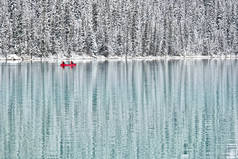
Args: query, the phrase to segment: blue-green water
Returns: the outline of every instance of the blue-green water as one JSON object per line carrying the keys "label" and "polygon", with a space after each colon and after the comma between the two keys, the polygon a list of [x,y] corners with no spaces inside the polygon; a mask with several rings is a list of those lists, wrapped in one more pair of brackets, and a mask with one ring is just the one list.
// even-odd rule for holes
{"label": "blue-green water", "polygon": [[32,63],[0,63],[0,159],[91,159],[95,158],[102,159],[106,158],[119,159],[133,159],[137,158],[146,159],[178,159],[182,158],[203,159],[207,158],[212,159],[238,158],[238,60],[163,60],[159,61],[138,61],[118,62],[80,62],[75,69],[67,68],[63,69],[59,67],[59,63],[36,62]]}

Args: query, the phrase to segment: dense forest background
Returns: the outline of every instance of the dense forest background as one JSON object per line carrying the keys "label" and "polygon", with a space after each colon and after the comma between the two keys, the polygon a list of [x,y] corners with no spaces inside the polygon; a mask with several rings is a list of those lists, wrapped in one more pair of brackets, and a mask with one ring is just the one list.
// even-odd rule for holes
{"label": "dense forest background", "polygon": [[69,57],[75,54],[80,55],[86,54],[90,56],[100,55],[109,56],[123,56],[127,55],[132,56],[160,56],[167,55],[171,56],[182,55],[229,55],[238,54],[238,0],[0,0],[0,55],[5,56],[12,54],[45,57],[53,55],[63,55]]}

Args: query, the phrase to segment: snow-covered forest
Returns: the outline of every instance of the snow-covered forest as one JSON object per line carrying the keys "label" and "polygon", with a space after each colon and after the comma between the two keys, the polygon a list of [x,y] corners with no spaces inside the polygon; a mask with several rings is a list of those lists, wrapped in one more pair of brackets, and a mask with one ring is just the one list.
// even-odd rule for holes
{"label": "snow-covered forest", "polygon": [[135,0],[0,0],[0,52],[1,56],[6,56],[9,54],[25,55],[43,57],[62,55],[69,57],[75,54],[93,56],[97,55],[112,56],[162,56],[167,55],[171,56],[182,55],[229,55],[238,54],[238,0]]}

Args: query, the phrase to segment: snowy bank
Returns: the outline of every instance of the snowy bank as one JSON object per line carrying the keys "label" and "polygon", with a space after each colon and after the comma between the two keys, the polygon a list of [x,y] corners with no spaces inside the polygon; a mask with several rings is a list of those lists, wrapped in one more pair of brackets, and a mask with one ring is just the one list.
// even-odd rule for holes
{"label": "snowy bank", "polygon": [[61,56],[56,56],[42,57],[44,58],[38,57],[32,57],[24,55],[25,56],[19,56],[15,54],[11,54],[6,57],[0,56],[0,61],[19,61],[17,62],[26,61],[46,61],[50,62],[65,61],[97,61],[114,60],[118,61],[123,60],[163,60],[184,59],[238,59],[238,56],[236,55],[231,55],[223,56],[225,55],[219,56],[203,56],[199,55],[193,56],[126,56],[107,56],[109,57],[102,56],[98,56],[78,55],[72,55],[71,57]]}

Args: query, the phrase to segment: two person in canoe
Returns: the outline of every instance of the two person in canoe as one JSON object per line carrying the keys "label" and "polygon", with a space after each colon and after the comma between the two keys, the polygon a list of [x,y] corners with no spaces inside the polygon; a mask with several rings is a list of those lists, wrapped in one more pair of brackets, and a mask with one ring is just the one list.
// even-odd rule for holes
{"label": "two person in canoe", "polygon": [[64,68],[64,67],[68,66],[71,67],[71,68],[76,66],[75,62],[74,64],[73,61],[70,61],[69,65],[68,63],[67,65],[64,61],[59,65]]}

